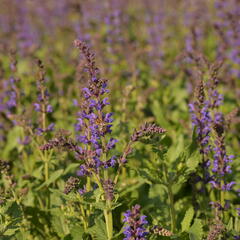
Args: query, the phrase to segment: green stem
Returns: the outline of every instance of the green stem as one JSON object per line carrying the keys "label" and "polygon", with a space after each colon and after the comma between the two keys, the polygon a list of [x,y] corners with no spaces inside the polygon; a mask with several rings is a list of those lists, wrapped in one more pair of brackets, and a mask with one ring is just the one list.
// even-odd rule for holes
{"label": "green stem", "polygon": [[[88,193],[89,191],[90,193],[91,187],[91,181],[90,177],[87,177],[86,189]],[[90,216],[91,211],[92,209],[92,205],[88,205],[90,206],[87,206],[86,215],[89,216]]]}
{"label": "green stem", "polygon": [[108,209],[104,210],[104,214],[106,223],[106,228],[107,232],[108,240],[111,240],[113,235],[113,224],[112,213],[111,208],[109,208],[111,205],[111,203],[110,202],[106,202],[109,203],[106,205],[108,205]]}
{"label": "green stem", "polygon": [[221,200],[221,206],[224,207],[224,201],[225,197],[224,194],[225,196],[224,191],[221,190],[220,198]]}
{"label": "green stem", "polygon": [[45,167],[45,171],[44,169],[45,173],[45,180],[46,182],[49,178],[49,165],[47,160],[46,160],[44,165]]}
{"label": "green stem", "polygon": [[[106,209],[104,211],[104,215],[106,226],[107,233],[108,239],[109,240],[111,240],[113,235],[113,223],[111,207],[111,202],[110,200],[106,200]],[[104,194],[104,190],[100,180],[97,174],[93,174],[98,185],[100,190],[102,193],[103,194],[102,197],[103,201],[105,199]]]}
{"label": "green stem", "polygon": [[[114,179],[114,184],[116,185],[118,181],[120,174],[123,168],[124,169],[125,169],[124,171],[125,171],[124,175],[125,173],[126,175],[126,170],[123,165],[121,162],[117,170],[117,172]],[[129,141],[124,150],[124,152],[122,158],[125,159],[127,158],[127,155],[130,150],[133,143],[131,140],[130,143]],[[125,175],[124,176],[125,178]]]}
{"label": "green stem", "polygon": [[[106,228],[107,232],[108,240],[111,240],[113,235],[113,223],[111,207],[111,201],[106,199],[105,198],[106,204],[106,208],[108,209],[104,210],[105,221],[106,223]],[[104,136],[102,139],[103,149],[106,150],[106,140]],[[108,180],[108,169],[105,169],[104,172],[104,179],[107,180]],[[107,161],[107,155],[105,151],[103,155],[103,160],[104,162]],[[104,193],[104,188],[103,191]]]}
{"label": "green stem", "polygon": [[171,231],[174,232],[176,225],[176,214],[174,206],[174,198],[172,190],[172,184],[174,184],[170,180],[168,176],[167,166],[164,163],[163,165],[165,176],[166,183],[165,186],[167,187],[167,191],[169,199],[170,210],[171,222]]}
{"label": "green stem", "polygon": [[[48,158],[47,153],[45,153],[44,156],[44,169],[45,181],[48,181],[49,177],[49,156]],[[50,194],[48,189],[47,188],[47,192],[46,205],[47,209],[51,208],[50,207]]]}
{"label": "green stem", "polygon": [[170,206],[171,222],[171,231],[174,232],[176,225],[176,215],[174,205],[174,198],[173,196],[171,184],[168,184],[168,194],[170,202]]}
{"label": "green stem", "polygon": [[88,227],[88,223],[86,217],[85,211],[81,203],[80,206],[80,207],[82,215],[82,219],[84,227],[84,231],[86,231]]}

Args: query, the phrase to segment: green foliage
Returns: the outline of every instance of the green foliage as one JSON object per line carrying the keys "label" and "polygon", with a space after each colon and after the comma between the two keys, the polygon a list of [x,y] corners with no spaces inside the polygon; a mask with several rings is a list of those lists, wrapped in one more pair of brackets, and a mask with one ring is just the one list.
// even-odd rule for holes
{"label": "green foliage", "polygon": [[182,228],[182,232],[190,230],[189,229],[194,216],[194,211],[193,207],[190,207],[186,212],[184,218],[181,223]]}
{"label": "green foliage", "polygon": [[48,186],[52,183],[55,182],[59,177],[60,179],[60,177],[64,171],[65,170],[59,169],[61,170],[58,170],[52,173],[49,179],[47,180],[36,189],[37,191],[41,189],[46,186]]}
{"label": "green foliage", "polygon": [[20,230],[20,226],[22,219],[22,214],[23,214],[21,209],[17,203],[13,201],[10,202],[10,201],[5,204],[6,205],[1,206],[0,211],[0,234],[1,238],[6,239],[6,240],[13,236]]}
{"label": "green foliage", "polygon": [[98,219],[96,219],[95,224],[94,226],[88,229],[88,231],[91,235],[94,240],[105,240],[107,239],[107,235],[106,231],[105,224],[102,220]]}
{"label": "green foliage", "polygon": [[200,219],[195,219],[193,224],[189,230],[189,236],[190,240],[202,240],[203,234],[203,227]]}

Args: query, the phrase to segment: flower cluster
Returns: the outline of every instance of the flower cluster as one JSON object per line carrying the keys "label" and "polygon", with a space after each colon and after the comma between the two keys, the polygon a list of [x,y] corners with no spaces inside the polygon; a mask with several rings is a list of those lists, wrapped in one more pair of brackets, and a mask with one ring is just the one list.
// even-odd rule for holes
{"label": "flower cluster", "polygon": [[[213,168],[212,170],[214,174],[214,179],[210,182],[214,188],[216,188],[223,191],[229,191],[235,183],[236,182],[232,181],[228,183],[225,180],[225,175],[231,173],[231,168],[230,164],[235,156],[229,155],[227,155],[224,140],[225,136],[224,135],[224,127],[225,123],[223,115],[220,113],[216,113],[214,117],[214,129],[216,134],[215,145],[213,150],[214,152],[214,157]],[[223,181],[224,183],[221,182]]]}
{"label": "flower cluster", "polygon": [[105,199],[108,200],[112,201],[114,198],[114,184],[112,180],[110,179],[106,179],[108,180],[104,180],[103,183],[102,183],[105,194]]}
{"label": "flower cluster", "polygon": [[218,74],[223,65],[223,61],[221,60],[219,60],[214,63],[210,65],[209,69],[210,75],[210,80],[208,83],[208,92],[210,104],[210,108],[213,110],[218,109],[223,103],[224,98],[223,95],[218,92],[217,88],[219,84],[219,81]]}
{"label": "flower cluster", "polygon": [[108,2],[112,11],[108,11],[107,14],[104,19],[106,25],[107,31],[106,39],[109,45],[108,46],[108,51],[111,53],[117,53],[116,48],[118,45],[123,43],[124,42],[123,33],[124,17],[123,12],[121,8],[122,8],[120,1],[112,0]]}
{"label": "flower cluster", "polygon": [[196,127],[197,139],[202,157],[201,167],[202,167],[204,174],[202,181],[203,180],[206,184],[210,179],[210,177],[207,170],[210,164],[210,162],[208,158],[208,154],[211,148],[210,144],[209,144],[212,120],[210,114],[210,104],[208,100],[206,99],[204,89],[204,85],[203,81],[200,81],[196,93],[196,101],[190,104],[189,105],[192,121],[193,126]]}
{"label": "flower cluster", "polygon": [[1,120],[0,127],[0,141],[5,140],[5,136],[6,137],[4,133],[5,129],[5,124],[4,124],[6,119],[10,120],[14,125],[15,123],[14,119],[13,121],[11,115],[16,112],[16,110],[18,102],[19,92],[17,84],[19,80],[15,76],[15,74],[17,70],[17,66],[16,53],[12,50],[10,53],[10,67],[11,75],[8,80],[3,79],[3,81],[0,81],[0,89],[4,90],[0,92],[0,122]]}
{"label": "flower cluster", "polygon": [[[219,81],[217,76],[223,62],[218,60],[216,63],[212,64],[207,63],[207,68],[210,75],[210,79],[205,83],[201,80],[198,86],[197,91],[196,101],[189,105],[192,116],[192,121],[194,126],[196,126],[197,138],[200,148],[200,152],[202,155],[202,163],[201,163],[204,175],[203,179],[205,183],[210,183],[212,187],[220,191],[229,191],[235,183],[234,181],[227,182],[226,178],[227,174],[231,173],[231,168],[230,163],[232,162],[233,156],[227,154],[224,140],[225,136],[225,129],[226,125],[224,117],[222,113],[218,112],[218,107],[222,104],[223,100],[223,96],[217,90],[217,88]],[[209,174],[208,169],[211,163],[209,159],[209,155],[210,151],[213,154],[212,171],[213,174]],[[222,210],[225,208],[224,203],[224,196],[225,195],[221,194],[221,206]],[[211,137],[213,141],[210,145],[210,137]]]}
{"label": "flower cluster", "polygon": [[75,189],[76,189],[79,184],[79,179],[75,177],[70,176],[65,185],[64,192],[66,194],[68,194]]}
{"label": "flower cluster", "polygon": [[145,123],[137,130],[135,130],[131,137],[131,141],[134,142],[138,141],[139,140],[143,137],[148,136],[155,134],[161,134],[166,132],[166,130],[160,127],[153,123]]}
{"label": "flower cluster", "polygon": [[218,220],[219,221],[216,221],[211,225],[210,230],[207,237],[207,240],[217,240],[221,234],[224,230],[224,226],[222,222]]}
{"label": "flower cluster", "polygon": [[123,228],[125,229],[124,233],[125,237],[124,240],[129,240],[133,239],[140,240],[144,240],[146,239],[146,235],[148,235],[148,232],[145,227],[148,223],[148,222],[145,215],[141,215],[140,212],[140,205],[136,204],[138,205],[133,206],[131,210],[129,210],[125,213],[124,214],[124,220],[123,220],[127,225]]}
{"label": "flower cluster", "polygon": [[0,99],[0,112],[5,112],[7,116],[9,114],[10,114],[13,109],[17,106],[17,81],[20,80],[16,78],[15,75],[15,74],[17,70],[17,66],[16,53],[13,51],[11,51],[10,54],[10,67],[11,75],[9,79],[5,81],[3,81],[3,83],[1,87],[4,89],[6,89],[5,91],[1,92]]}
{"label": "flower cluster", "polygon": [[172,232],[160,226],[155,225],[151,230],[152,230],[153,234],[161,236],[172,236],[173,234]]}
{"label": "flower cluster", "polygon": [[240,41],[240,29],[239,25],[240,5],[239,1],[235,0],[223,1],[225,0],[217,0],[215,3],[215,7],[217,11],[218,19],[215,24],[215,28],[220,37],[222,42],[219,46],[219,54],[220,56],[230,60],[233,63],[230,70],[230,74],[233,76],[238,77],[240,76],[239,66],[240,62],[240,51],[239,47]]}
{"label": "flower cluster", "polygon": [[190,32],[186,35],[185,42],[185,48],[187,52],[193,52],[197,50],[200,50],[200,43],[204,35],[204,29],[205,25],[208,23],[208,11],[206,11],[206,5],[204,1],[195,2],[190,0],[186,0],[185,2],[184,0],[184,7],[189,9],[189,11],[186,11],[184,18],[184,23],[187,28]]}
{"label": "flower cluster", "polygon": [[47,127],[46,124],[46,115],[47,113],[51,113],[53,111],[52,107],[49,103],[49,94],[45,85],[45,74],[44,67],[41,61],[39,59],[38,61],[39,73],[39,77],[37,83],[38,93],[37,102],[33,104],[34,106],[35,111],[40,113],[41,114],[40,125],[36,130],[36,134],[38,135],[42,135],[44,133],[55,130],[54,129],[54,123],[50,123]]}
{"label": "flower cluster", "polygon": [[55,148],[62,150],[66,150],[75,152],[77,156],[80,155],[81,155],[82,157],[83,153],[81,150],[73,140],[67,135],[70,134],[66,131],[62,129],[60,130],[59,130],[54,138],[50,140],[45,144],[39,147],[41,151],[46,151]]}
{"label": "flower cluster", "polygon": [[0,172],[1,174],[5,174],[9,173],[10,168],[10,164],[8,162],[1,160],[0,161]]}
{"label": "flower cluster", "polygon": [[19,48],[23,53],[30,50],[30,52],[32,48],[36,46],[36,44],[38,41],[39,37],[37,32],[31,24],[31,22],[28,15],[28,8],[26,8],[22,2],[26,2],[24,1],[22,1],[16,0],[16,14],[18,14],[18,21],[16,21],[15,25],[17,36],[17,42],[19,46]]}
{"label": "flower cluster", "polygon": [[150,47],[148,52],[149,62],[151,65],[154,71],[156,72],[163,68],[164,46],[163,46],[165,38],[166,38],[165,33],[165,16],[164,11],[166,11],[164,4],[161,4],[161,6],[155,5],[153,3],[153,8],[152,10],[150,6],[146,7],[147,13],[146,20],[145,18],[146,24],[150,27],[146,30],[148,30],[148,38],[147,40]]}
{"label": "flower cluster", "polygon": [[106,138],[106,134],[111,133],[112,121],[113,123],[112,113],[106,113],[102,110],[109,104],[108,98],[103,96],[109,92],[107,88],[107,80],[100,77],[100,73],[99,69],[95,66],[95,57],[93,53],[91,53],[89,47],[83,42],[76,40],[74,45],[81,51],[85,58],[86,63],[85,66],[85,70],[88,72],[89,76],[88,86],[82,89],[82,95],[81,110],[78,114],[78,121],[75,126],[75,130],[81,133],[77,135],[77,140],[85,145],[82,149],[82,151],[85,155],[85,163],[82,164],[78,173],[79,176],[88,175],[94,172],[98,172],[101,166],[102,167],[106,168],[114,166],[116,162],[114,156],[109,159],[104,159],[104,161],[101,160],[102,154],[107,155],[107,152],[114,148],[117,140],[111,137],[107,142]]}

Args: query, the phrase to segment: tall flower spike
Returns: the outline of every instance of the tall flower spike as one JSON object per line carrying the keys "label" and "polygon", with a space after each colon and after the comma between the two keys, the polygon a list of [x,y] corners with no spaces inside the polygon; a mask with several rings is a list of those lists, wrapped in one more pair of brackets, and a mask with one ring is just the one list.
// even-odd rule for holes
{"label": "tall flower spike", "polygon": [[39,74],[37,82],[38,94],[37,102],[33,104],[34,106],[35,111],[40,113],[41,116],[40,121],[40,126],[36,129],[36,133],[37,135],[41,135],[44,133],[54,130],[54,123],[50,123],[47,127],[46,122],[46,115],[47,113],[51,113],[53,111],[52,107],[49,103],[49,94],[45,85],[45,72],[43,62],[42,64],[41,60],[38,60],[37,62],[39,69]]}
{"label": "tall flower spike", "polygon": [[106,39],[108,43],[108,45],[107,49],[111,54],[115,54],[115,55],[119,54],[118,50],[121,43],[123,45],[125,41],[124,37],[123,28],[123,27],[126,23],[126,16],[125,16],[123,7],[124,7],[122,2],[117,0],[110,0],[109,3],[109,9],[105,12],[107,13],[104,19],[106,26]]}
{"label": "tall flower spike", "polygon": [[237,0],[231,0],[227,1],[221,0],[215,0],[215,6],[218,19],[215,24],[215,28],[221,40],[221,44],[218,44],[218,48],[219,56],[228,59],[232,62],[232,66],[230,68],[228,75],[232,76],[237,79],[240,75],[239,65],[240,63],[240,48],[239,50],[240,34],[239,20],[240,10],[240,2]]}
{"label": "tall flower spike", "polygon": [[200,154],[204,154],[208,153],[210,149],[208,144],[209,142],[209,136],[211,129],[211,122],[209,101],[206,100],[204,90],[204,85],[202,81],[200,81],[196,94],[196,101],[190,104],[189,105],[192,121],[193,126],[196,126],[197,137],[200,147]]}
{"label": "tall flower spike", "polygon": [[205,96],[204,87],[205,87],[203,81],[201,80],[198,85],[196,93],[196,101],[190,104],[189,105],[192,121],[192,125],[196,127],[197,139],[200,150],[200,154],[202,155],[202,159],[201,166],[203,170],[204,174],[203,178],[202,180],[206,183],[210,180],[209,175],[206,169],[208,168],[210,163],[207,155],[210,150],[209,139],[210,139],[211,125],[212,120],[210,114],[210,105],[209,101],[207,101]]}
{"label": "tall flower spike", "polygon": [[[22,93],[18,83],[20,82],[20,80],[17,76],[18,63],[17,61],[16,52],[12,50],[11,50],[9,55],[10,59],[10,64],[9,68],[10,68],[11,75],[6,81],[1,75],[0,86],[0,142],[6,140],[6,134],[8,127],[8,126],[7,122],[10,121],[12,125],[17,125],[16,116],[17,111],[18,113],[18,108],[20,97]],[[4,70],[0,69],[0,72]]]}
{"label": "tall flower spike", "polygon": [[3,87],[2,85],[1,87],[6,90],[2,92],[0,96],[0,112],[4,112],[6,115],[7,116],[14,112],[14,110],[17,106],[18,98],[19,93],[18,95],[17,83],[19,80],[20,79],[16,78],[17,67],[16,52],[12,51],[10,51],[10,67],[11,75],[9,79],[5,81],[3,81]]}
{"label": "tall flower spike", "polygon": [[232,181],[228,183],[225,180],[225,176],[230,173],[231,173],[231,168],[230,164],[235,156],[229,155],[227,155],[224,141],[225,137],[224,135],[225,121],[223,115],[220,113],[216,113],[214,117],[214,122],[213,127],[216,134],[215,145],[213,151],[214,149],[214,157],[213,168],[212,170],[214,174],[213,179],[211,183],[213,187],[220,190],[221,191],[228,191],[232,189],[232,187],[235,183],[236,182]]}
{"label": "tall flower spike", "polygon": [[147,16],[145,18],[146,23],[148,26],[147,30],[148,36],[147,41],[149,45],[149,49],[148,54],[149,62],[155,74],[159,72],[159,70],[163,70],[164,45],[164,41],[166,37],[165,30],[166,25],[165,20],[166,16],[165,15],[166,7],[163,1],[160,6],[159,4],[149,6],[148,1],[144,1],[146,2],[146,12]]}
{"label": "tall flower spike", "polygon": [[75,127],[75,131],[82,133],[77,135],[77,140],[83,144],[84,144],[83,150],[86,154],[85,163],[80,166],[80,170],[78,172],[78,176],[88,175],[92,173],[92,171],[99,172],[101,166],[105,168],[114,166],[116,162],[113,156],[111,159],[102,161],[101,157],[103,153],[106,153],[115,147],[117,140],[112,138],[108,142],[106,139],[106,135],[111,132],[111,130],[113,119],[112,117],[113,113],[106,113],[102,110],[109,104],[108,98],[103,96],[109,92],[107,88],[107,80],[100,77],[100,72],[98,68],[95,63],[95,55],[92,53],[87,45],[79,40],[75,40],[74,44],[80,51],[83,55],[86,61],[85,68],[89,75],[88,85],[82,89],[82,100],[80,112],[78,114],[78,121]]}
{"label": "tall flower spike", "polygon": [[131,210],[126,211],[126,213],[124,213],[124,218],[123,223],[124,221],[127,225],[123,228],[125,229],[124,233],[125,237],[124,240],[130,240],[134,239],[139,240],[146,240],[146,235],[148,235],[148,232],[145,227],[148,223],[148,222],[145,215],[141,215],[140,212],[140,205],[136,204],[138,205],[133,206]]}

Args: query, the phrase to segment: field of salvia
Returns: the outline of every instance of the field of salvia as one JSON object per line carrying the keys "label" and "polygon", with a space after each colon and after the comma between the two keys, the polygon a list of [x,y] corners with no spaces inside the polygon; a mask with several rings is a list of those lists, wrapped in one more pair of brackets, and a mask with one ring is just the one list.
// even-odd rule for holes
{"label": "field of salvia", "polygon": [[240,0],[32,0],[0,0],[0,240],[155,240],[159,239],[194,240],[240,240],[240,25]]}

